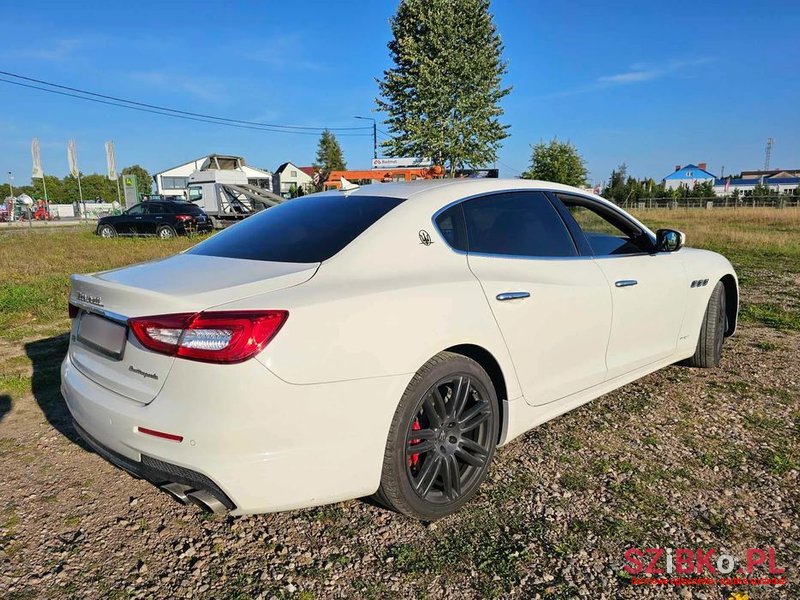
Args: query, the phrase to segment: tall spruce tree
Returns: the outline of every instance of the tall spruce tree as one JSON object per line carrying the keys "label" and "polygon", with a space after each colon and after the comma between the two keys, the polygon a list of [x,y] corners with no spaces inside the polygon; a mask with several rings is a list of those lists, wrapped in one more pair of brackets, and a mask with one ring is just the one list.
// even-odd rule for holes
{"label": "tall spruce tree", "polygon": [[334,134],[327,130],[323,130],[318,145],[314,166],[320,170],[327,173],[336,170],[342,170],[346,169],[346,163],[344,159],[342,150]]}
{"label": "tall spruce tree", "polygon": [[387,124],[394,137],[381,145],[389,156],[430,156],[436,164],[445,165],[451,174],[464,165],[482,166],[495,161],[501,141],[507,136],[508,127],[497,120],[504,113],[498,102],[512,89],[502,87],[501,78],[506,72],[506,62],[502,60],[503,45],[493,22],[488,0],[402,0],[391,23],[393,38],[388,45],[394,66],[385,72],[379,86],[381,97],[376,100],[379,109],[388,114]]}

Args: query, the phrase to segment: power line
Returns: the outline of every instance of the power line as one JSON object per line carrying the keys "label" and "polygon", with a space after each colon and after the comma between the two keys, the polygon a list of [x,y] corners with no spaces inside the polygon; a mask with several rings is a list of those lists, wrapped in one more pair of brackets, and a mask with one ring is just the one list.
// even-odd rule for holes
{"label": "power line", "polygon": [[523,172],[499,160],[496,161],[496,162],[507,169],[508,169],[515,172],[520,175],[524,174],[523,173]]}
{"label": "power line", "polygon": [[[0,82],[89,101],[156,114],[189,120],[211,123],[249,129],[286,133],[317,135],[326,129],[330,131],[352,131],[370,129],[370,127],[320,127],[285,125],[272,124],[222,117],[159,106],[93,92],[54,83],[0,70],[0,75],[40,84],[34,85],[0,78]],[[356,136],[365,136],[370,134],[345,134],[337,135]],[[57,90],[69,90],[67,92]]]}

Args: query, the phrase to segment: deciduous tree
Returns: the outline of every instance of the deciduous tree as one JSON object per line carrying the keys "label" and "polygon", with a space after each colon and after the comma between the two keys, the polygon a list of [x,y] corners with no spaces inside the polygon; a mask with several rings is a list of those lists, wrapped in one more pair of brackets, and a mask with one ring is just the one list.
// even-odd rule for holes
{"label": "deciduous tree", "polygon": [[129,166],[122,169],[121,174],[124,175],[132,174],[136,176],[137,183],[137,187],[139,194],[150,194],[152,191],[153,180],[148,171],[136,163],[135,165]]}
{"label": "deciduous tree", "polygon": [[393,66],[385,71],[379,83],[380,97],[376,100],[378,108],[388,114],[387,125],[393,137],[381,145],[389,156],[428,156],[438,164],[446,166],[451,175],[464,165],[481,166],[495,161],[501,141],[508,136],[507,127],[498,120],[504,112],[499,102],[511,89],[502,85],[502,77],[506,72],[506,63],[502,58],[503,46],[490,12],[488,0],[402,0],[391,22],[393,38],[388,45]]}
{"label": "deciduous tree", "polygon": [[587,170],[583,159],[574,145],[569,142],[561,142],[554,138],[549,143],[541,142],[533,146],[530,169],[523,174],[523,178],[536,179],[580,187],[587,186]]}

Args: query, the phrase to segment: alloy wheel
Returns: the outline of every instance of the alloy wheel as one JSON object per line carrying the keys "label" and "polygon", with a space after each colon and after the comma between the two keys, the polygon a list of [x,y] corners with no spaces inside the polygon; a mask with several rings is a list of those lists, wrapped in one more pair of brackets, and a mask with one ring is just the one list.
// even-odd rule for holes
{"label": "alloy wheel", "polygon": [[470,377],[464,374],[455,374],[441,379],[429,389],[420,401],[416,414],[407,431],[405,445],[407,460],[407,475],[416,494],[426,501],[439,504],[450,503],[469,491],[480,477],[487,464],[495,440],[491,439],[490,420],[492,413],[489,401],[479,390]]}

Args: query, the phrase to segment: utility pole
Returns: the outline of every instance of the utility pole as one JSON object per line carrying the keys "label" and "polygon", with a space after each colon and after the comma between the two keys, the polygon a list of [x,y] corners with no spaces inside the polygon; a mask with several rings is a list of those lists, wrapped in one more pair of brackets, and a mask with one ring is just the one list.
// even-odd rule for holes
{"label": "utility pole", "polygon": [[373,123],[373,158],[377,160],[377,124],[376,119],[371,117],[356,116],[353,118],[364,120],[371,120]]}
{"label": "utility pole", "polygon": [[12,221],[14,220],[14,210],[15,206],[12,181],[13,179],[13,175],[11,171],[8,171],[8,183],[10,191],[10,204],[8,208],[9,210],[9,220]]}

